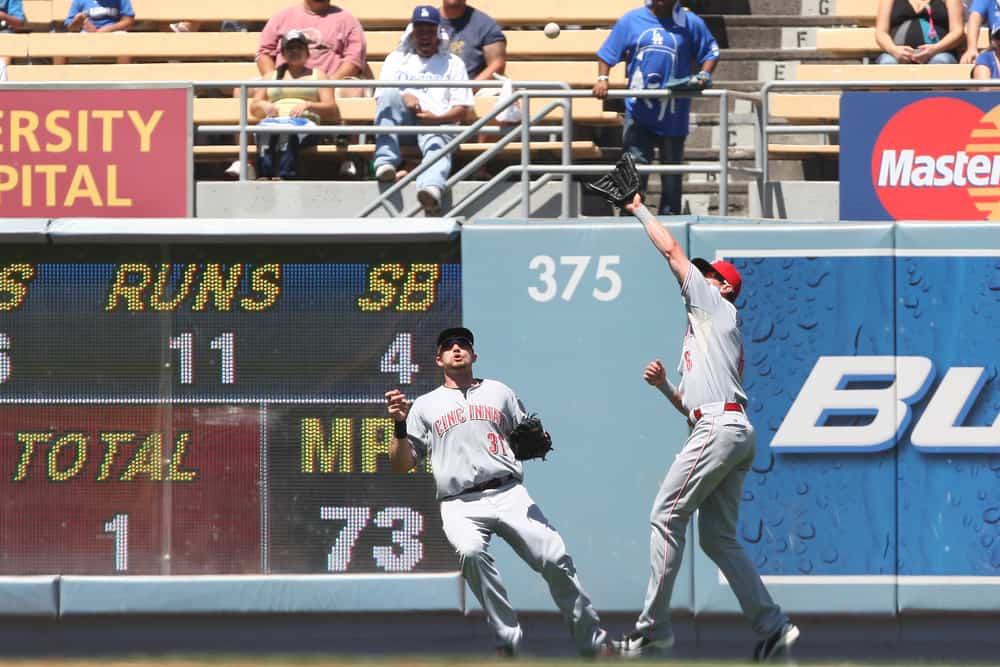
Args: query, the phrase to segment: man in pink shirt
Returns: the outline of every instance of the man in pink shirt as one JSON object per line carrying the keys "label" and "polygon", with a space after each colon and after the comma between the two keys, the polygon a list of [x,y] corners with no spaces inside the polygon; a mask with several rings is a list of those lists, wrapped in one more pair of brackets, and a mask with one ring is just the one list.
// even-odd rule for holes
{"label": "man in pink shirt", "polygon": [[330,79],[359,78],[366,66],[366,43],[363,29],[359,21],[346,10],[331,4],[330,0],[302,0],[302,2],[278,12],[268,20],[261,34],[259,47],[256,56],[256,64],[262,76],[268,75],[282,63],[279,46],[279,37],[293,29],[302,31],[310,40],[310,56],[306,66],[324,71]]}

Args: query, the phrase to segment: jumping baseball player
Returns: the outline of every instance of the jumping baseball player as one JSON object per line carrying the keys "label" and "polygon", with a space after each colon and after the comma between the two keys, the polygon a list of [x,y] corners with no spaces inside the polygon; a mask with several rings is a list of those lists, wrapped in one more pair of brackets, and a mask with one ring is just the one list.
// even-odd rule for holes
{"label": "jumping baseball player", "polygon": [[683,378],[676,388],[668,379],[659,359],[645,368],[644,380],[657,387],[688,420],[692,431],[664,478],[651,510],[651,572],[643,609],[633,630],[614,643],[622,655],[630,657],[667,650],[674,642],[669,616],[671,591],[682,560],[687,524],[695,510],[699,510],[700,546],[725,575],[754,631],[761,637],[754,650],[754,661],[765,661],[790,650],[800,633],[773,601],[736,537],[737,517],[744,479],[754,458],[755,432],[744,411],[748,400],[742,385],[743,347],[735,302],[741,287],[741,276],[730,262],[689,259],[673,236],[642,203],[634,163],[626,156],[612,173],[590,187],[632,213],[640,221],[656,249],[664,256],[678,282],[689,320],[678,369]]}
{"label": "jumping baseball player", "polygon": [[561,537],[548,522],[523,485],[522,465],[511,446],[518,441],[510,435],[528,417],[513,390],[499,381],[474,378],[472,366],[477,359],[472,332],[462,326],[445,330],[438,336],[436,362],[443,371],[443,385],[411,402],[398,389],[386,392],[388,411],[397,426],[389,453],[395,472],[407,472],[426,456],[430,456],[445,534],[459,554],[463,576],[481,605],[495,633],[497,653],[501,656],[516,656],[522,636],[522,631],[488,547],[493,533],[503,538],[527,564],[543,576],[570,629],[580,653],[609,655],[613,649],[582,586]]}

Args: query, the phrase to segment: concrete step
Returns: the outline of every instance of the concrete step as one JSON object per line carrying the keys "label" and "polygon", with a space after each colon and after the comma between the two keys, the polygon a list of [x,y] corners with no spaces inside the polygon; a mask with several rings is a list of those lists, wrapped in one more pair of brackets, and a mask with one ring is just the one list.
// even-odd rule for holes
{"label": "concrete step", "polygon": [[816,27],[828,27],[851,26],[856,25],[855,21],[836,16],[801,15],[797,14],[773,15],[698,14],[718,38],[716,30],[734,26]]}
{"label": "concrete step", "polygon": [[684,5],[700,15],[720,14],[725,15],[770,15],[774,16],[803,14],[804,0],[687,0]]}

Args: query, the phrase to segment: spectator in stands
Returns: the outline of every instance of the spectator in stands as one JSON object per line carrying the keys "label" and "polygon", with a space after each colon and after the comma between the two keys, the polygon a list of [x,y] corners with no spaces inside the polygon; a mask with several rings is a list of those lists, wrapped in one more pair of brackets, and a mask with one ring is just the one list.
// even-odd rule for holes
{"label": "spectator in stands", "polygon": [[[991,31],[990,48],[977,56],[972,72],[972,79],[1000,79],[1000,23],[993,26]],[[983,90],[996,92],[997,88],[983,88]]]}
{"label": "spectator in stands", "polygon": [[[259,46],[256,56],[256,63],[262,78],[268,75],[284,61],[278,49],[280,36],[291,30],[300,30],[309,38],[311,45],[308,67],[322,70],[332,80],[360,78],[366,69],[366,43],[363,29],[359,21],[346,10],[331,4],[330,0],[302,0],[302,2],[282,10],[268,20],[261,33]],[[349,94],[340,89],[339,96],[361,96],[359,90]]]}
{"label": "spectator in stands", "polygon": [[[0,33],[9,33],[22,28],[26,20],[23,9],[22,0],[0,0]],[[0,65],[4,66],[3,69],[4,75],[6,72],[6,66],[11,63],[7,57],[0,56]]]}
{"label": "spectator in stands", "polygon": [[[259,45],[255,60],[262,78],[267,78],[283,61],[279,47],[280,36],[291,30],[301,30],[311,42],[309,59],[307,63],[308,68],[322,70],[330,80],[360,79],[374,79],[373,75],[366,62],[366,42],[363,28],[360,23],[351,13],[327,0],[302,0],[296,4],[278,12],[267,21],[261,33]],[[334,88],[334,97],[359,97],[364,95],[363,88]],[[341,175],[354,175],[358,170],[352,161],[345,161],[342,165]],[[239,162],[235,161],[226,170],[226,176],[237,177],[239,173]]]}
{"label": "spectator in stands", "polygon": [[[132,28],[135,23],[135,14],[130,0],[72,0],[68,15],[63,24],[69,32],[100,33],[124,32]],[[120,64],[126,64],[131,62],[131,58],[127,56],[119,56],[116,61]],[[66,58],[62,56],[53,57],[53,64],[66,64]]]}
{"label": "spectator in stands", "polygon": [[985,24],[991,31],[1000,24],[1000,9],[995,0],[973,0],[968,9],[968,16],[966,24],[966,49],[961,58],[961,64],[971,64],[977,61],[978,50],[978,40],[981,27]]}
{"label": "spectator in stands", "polygon": [[135,25],[135,13],[129,0],[73,0],[67,17],[64,24],[68,32],[79,32],[101,33],[127,31]]}
{"label": "spectator in stands", "polygon": [[[339,121],[339,114],[332,88],[312,87],[285,88],[277,86],[257,89],[251,107],[252,114],[261,118],[260,126],[278,126],[294,128],[313,127],[325,121]],[[297,160],[300,149],[318,144],[318,135],[292,132],[286,134],[258,134],[258,176],[264,178],[292,179],[298,177]],[[278,81],[326,80],[328,75],[321,69],[307,66],[310,52],[309,42],[305,32],[292,29],[280,38],[280,51],[283,62],[269,75],[270,79]]]}
{"label": "spectator in stands", "polygon": [[963,36],[963,8],[961,0],[879,0],[876,18],[876,42],[884,52],[877,59],[877,64],[954,64],[958,62],[955,52],[960,46]]}
{"label": "spectator in stands", "polygon": [[[719,46],[702,19],[673,0],[647,0],[645,7],[632,10],[616,22],[610,34],[598,51],[598,77],[592,93],[603,100],[608,94],[610,68],[622,61],[626,61],[626,73],[632,89],[661,89],[683,78],[689,80],[691,89],[706,88],[711,85],[711,75],[719,59]],[[683,158],[685,140],[688,133],[691,97],[663,97],[659,98],[626,98],[623,134],[623,149],[630,152],[638,164],[651,164],[654,158],[654,149],[658,147],[660,162],[664,164],[679,164]],[[660,215],[681,214],[682,174],[661,174]]]}
{"label": "spectator in stands", "polygon": [[26,20],[23,8],[22,0],[0,0],[0,32],[13,32],[23,27]]}
{"label": "spectator in stands", "polygon": [[[468,81],[467,69],[461,58],[450,52],[448,35],[442,26],[439,9],[424,5],[415,8],[400,44],[386,59],[379,79],[387,81],[414,81],[413,87],[378,88],[375,124],[381,126],[425,124],[429,126],[460,123],[473,103],[471,87],[419,87],[421,81]],[[451,167],[451,155],[444,155],[417,178],[417,196],[427,215],[439,215],[446,183]],[[395,134],[379,134],[376,141],[375,174],[378,181],[391,182],[397,178],[397,168],[401,165],[400,137]],[[449,136],[430,131],[416,136],[424,163],[436,155],[449,140]]]}
{"label": "spectator in stands", "polygon": [[[186,20],[176,21],[160,27],[165,31],[167,30],[178,33],[195,32],[201,31],[204,26],[203,22]],[[249,26],[243,22],[231,20],[223,20],[218,26],[218,30],[222,32],[249,32]]]}
{"label": "spectator in stands", "polygon": [[[451,52],[459,56],[466,65],[467,73],[470,80],[493,80],[493,74],[504,74],[506,65],[506,39],[498,24],[487,14],[466,4],[466,0],[442,0],[441,13],[441,23],[448,34]],[[488,89],[495,92],[500,89]]]}

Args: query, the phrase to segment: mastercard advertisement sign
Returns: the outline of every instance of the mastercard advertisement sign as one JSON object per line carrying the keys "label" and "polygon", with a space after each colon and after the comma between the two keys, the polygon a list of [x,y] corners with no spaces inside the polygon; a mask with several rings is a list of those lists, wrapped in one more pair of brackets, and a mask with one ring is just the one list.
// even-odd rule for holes
{"label": "mastercard advertisement sign", "polygon": [[841,96],[840,218],[844,220],[1000,220],[1000,93],[980,92],[969,93],[847,92]]}

